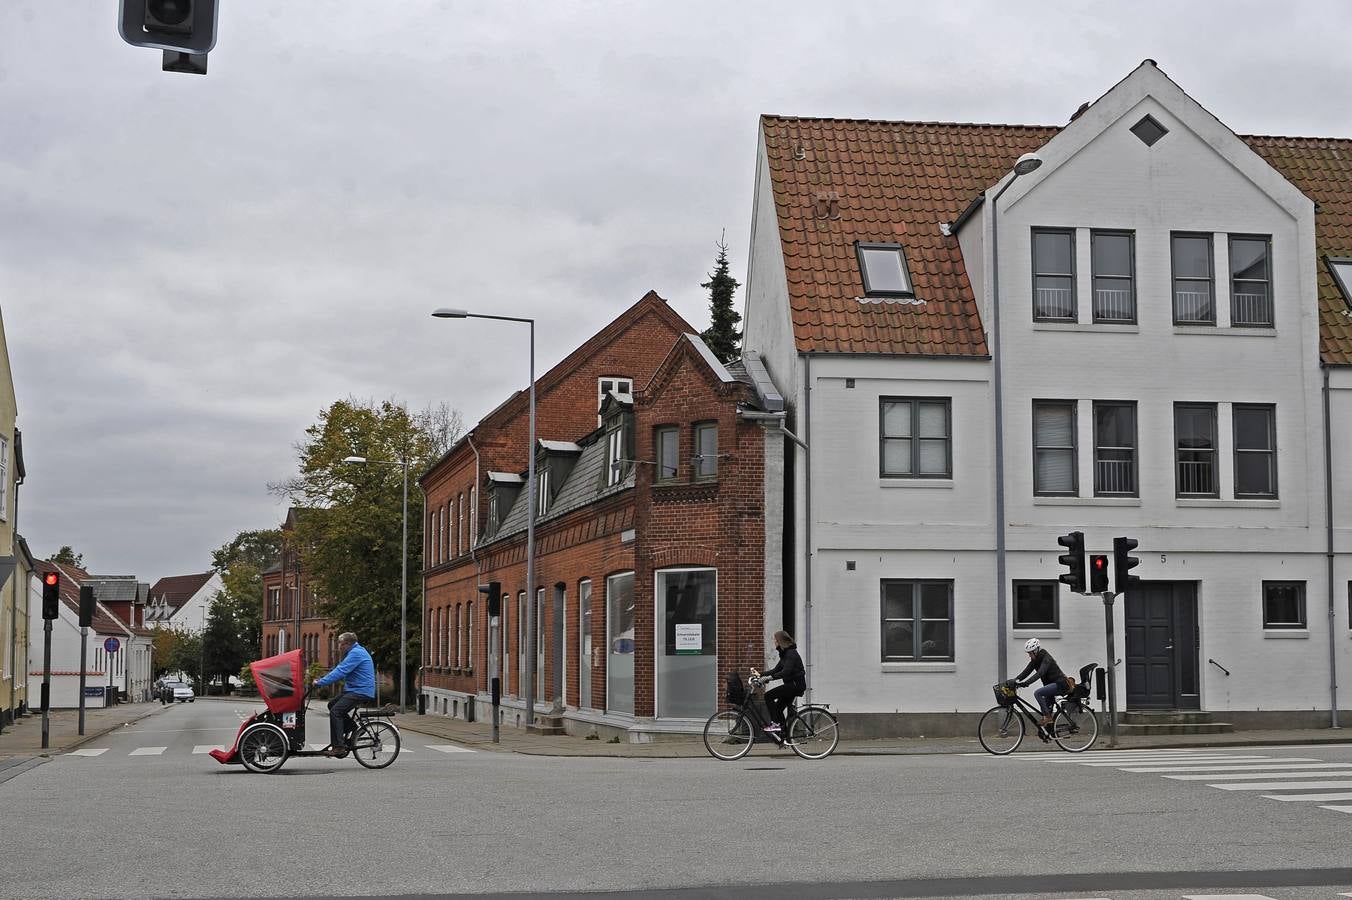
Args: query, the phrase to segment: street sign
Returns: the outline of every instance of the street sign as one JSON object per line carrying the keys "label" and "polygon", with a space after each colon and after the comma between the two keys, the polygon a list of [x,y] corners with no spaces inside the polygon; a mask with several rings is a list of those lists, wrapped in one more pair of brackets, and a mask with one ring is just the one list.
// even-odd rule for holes
{"label": "street sign", "polygon": [[116,653],[120,647],[119,639],[115,637],[108,637],[105,641],[103,646],[106,652],[110,653]]}

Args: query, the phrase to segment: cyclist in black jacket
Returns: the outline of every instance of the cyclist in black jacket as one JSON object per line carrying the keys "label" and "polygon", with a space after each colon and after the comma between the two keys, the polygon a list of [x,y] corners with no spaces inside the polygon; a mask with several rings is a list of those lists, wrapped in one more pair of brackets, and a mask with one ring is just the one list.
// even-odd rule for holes
{"label": "cyclist in black jacket", "polygon": [[1029,656],[1029,662],[1022,672],[1011,681],[1022,687],[1029,685],[1036,679],[1041,679],[1042,685],[1034,693],[1043,715],[1039,723],[1042,727],[1051,723],[1051,708],[1055,697],[1067,692],[1066,677],[1050,653],[1042,647],[1038,638],[1030,638],[1025,645],[1025,651]]}
{"label": "cyclist in black jacket", "polygon": [[782,679],[783,683],[765,694],[766,705],[773,721],[763,730],[776,734],[782,731],[785,724],[785,713],[793,698],[803,695],[806,690],[805,668],[792,637],[785,630],[775,631],[774,641],[780,656],[778,663],[770,670],[759,676],[760,680]]}

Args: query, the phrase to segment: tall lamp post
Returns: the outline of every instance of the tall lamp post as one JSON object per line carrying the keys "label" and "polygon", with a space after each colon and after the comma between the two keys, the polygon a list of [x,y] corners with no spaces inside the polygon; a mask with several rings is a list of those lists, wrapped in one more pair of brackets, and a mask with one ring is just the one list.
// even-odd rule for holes
{"label": "tall lamp post", "polygon": [[378,464],[399,466],[402,471],[402,514],[400,636],[399,704],[401,713],[406,711],[407,624],[407,573],[408,499],[408,458],[398,461],[375,460],[353,455],[345,458],[343,462],[351,464]]}
{"label": "tall lamp post", "polygon": [[1015,163],[1011,176],[995,195],[991,202],[992,270],[992,337],[996,498],[997,630],[997,679],[1002,680],[1008,677],[1007,662],[1006,632],[1007,604],[1004,454],[1002,384],[1002,352],[1000,332],[999,261],[997,204],[1004,192],[1021,176],[1036,170],[1043,162],[1035,153],[1024,153]]}
{"label": "tall lamp post", "polygon": [[537,501],[535,494],[536,396],[534,372],[535,352],[534,330],[535,319],[472,313],[460,309],[438,308],[431,314],[435,317],[448,319],[476,318],[524,323],[529,325],[529,439],[527,490],[527,540],[526,551],[527,565],[526,582],[527,678],[525,688],[526,722],[528,729],[534,722],[535,688],[537,673],[537,654],[535,578],[535,532]]}

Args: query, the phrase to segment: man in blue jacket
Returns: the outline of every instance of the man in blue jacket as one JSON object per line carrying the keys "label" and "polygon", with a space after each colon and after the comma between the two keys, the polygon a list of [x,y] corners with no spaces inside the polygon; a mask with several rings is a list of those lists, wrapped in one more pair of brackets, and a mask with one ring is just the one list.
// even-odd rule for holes
{"label": "man in blue jacket", "polygon": [[351,632],[343,632],[338,639],[338,647],[343,656],[340,662],[330,672],[314,681],[314,686],[321,687],[343,680],[345,689],[339,696],[329,701],[331,736],[330,746],[324,751],[327,756],[339,758],[345,757],[348,753],[344,729],[349,711],[358,706],[375,700],[375,675],[373,661],[368,651],[357,642],[357,636]]}

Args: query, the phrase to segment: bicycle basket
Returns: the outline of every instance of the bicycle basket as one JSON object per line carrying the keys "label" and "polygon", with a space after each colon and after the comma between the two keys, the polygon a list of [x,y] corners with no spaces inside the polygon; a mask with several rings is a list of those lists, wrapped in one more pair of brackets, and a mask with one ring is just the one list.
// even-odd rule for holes
{"label": "bicycle basket", "polygon": [[1004,684],[998,684],[993,687],[996,700],[999,705],[1005,707],[1013,706],[1015,702],[1016,690]]}

